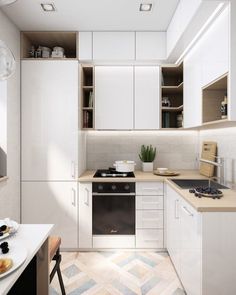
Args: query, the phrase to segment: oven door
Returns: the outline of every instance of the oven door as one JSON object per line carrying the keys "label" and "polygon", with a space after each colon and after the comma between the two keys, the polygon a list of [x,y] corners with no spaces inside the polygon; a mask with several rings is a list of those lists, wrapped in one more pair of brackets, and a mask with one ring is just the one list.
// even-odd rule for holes
{"label": "oven door", "polygon": [[135,194],[98,194],[93,194],[93,198],[92,221],[93,225],[92,229],[93,231],[93,235],[135,235]]}

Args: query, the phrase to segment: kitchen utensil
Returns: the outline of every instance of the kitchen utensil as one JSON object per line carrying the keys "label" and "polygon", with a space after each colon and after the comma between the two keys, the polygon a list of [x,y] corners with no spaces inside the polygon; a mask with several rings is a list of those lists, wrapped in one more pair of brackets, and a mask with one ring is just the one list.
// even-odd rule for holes
{"label": "kitchen utensil", "polygon": [[[215,142],[203,142],[202,147],[202,149],[201,158],[204,159],[212,161],[215,161],[215,159],[217,151],[217,143]],[[205,176],[208,177],[213,177],[214,173],[214,165],[206,163],[201,162],[200,165],[200,174]]]}
{"label": "kitchen utensil", "polygon": [[18,241],[14,241],[12,240],[8,242],[9,244],[9,249],[10,249],[9,253],[0,255],[0,258],[11,258],[13,261],[13,265],[9,270],[4,273],[0,275],[0,278],[2,278],[8,275],[13,272],[17,269],[23,264],[27,257],[27,250],[25,246],[21,243]]}
{"label": "kitchen utensil", "polygon": [[116,169],[117,172],[132,172],[136,169],[135,168],[136,163],[133,161],[128,161],[125,160],[121,161],[115,161],[115,163],[113,165]]}

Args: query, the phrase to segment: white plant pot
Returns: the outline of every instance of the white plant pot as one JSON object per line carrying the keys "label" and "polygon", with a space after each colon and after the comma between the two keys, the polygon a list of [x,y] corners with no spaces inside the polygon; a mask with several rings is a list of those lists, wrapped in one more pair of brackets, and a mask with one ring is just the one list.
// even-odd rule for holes
{"label": "white plant pot", "polygon": [[153,162],[142,162],[142,168],[143,172],[153,172]]}

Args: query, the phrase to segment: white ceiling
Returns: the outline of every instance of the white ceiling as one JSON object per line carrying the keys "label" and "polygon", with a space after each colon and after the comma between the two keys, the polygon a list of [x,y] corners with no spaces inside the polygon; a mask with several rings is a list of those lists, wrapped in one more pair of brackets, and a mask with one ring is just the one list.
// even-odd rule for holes
{"label": "white ceiling", "polygon": [[[166,30],[176,8],[178,4],[179,0],[104,0],[32,0],[19,0],[11,5],[3,7],[4,11],[21,30],[79,30],[83,31],[90,30],[95,31],[122,30],[126,31],[133,30],[151,30],[164,31]],[[40,3],[50,3],[51,1],[55,4],[57,11],[50,13],[43,12]],[[141,2],[148,3],[153,3],[153,8],[152,12],[139,12],[139,6]]]}

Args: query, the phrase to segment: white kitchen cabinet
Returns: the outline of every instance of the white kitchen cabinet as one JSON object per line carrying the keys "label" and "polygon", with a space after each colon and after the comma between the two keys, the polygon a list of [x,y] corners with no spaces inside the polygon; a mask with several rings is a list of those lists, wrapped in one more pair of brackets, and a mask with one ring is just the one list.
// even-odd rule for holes
{"label": "white kitchen cabinet", "polygon": [[78,42],[79,50],[79,60],[83,61],[92,60],[93,58],[92,52],[93,48],[92,38],[93,34],[92,32],[79,32],[79,38]]}
{"label": "white kitchen cabinet", "polygon": [[180,272],[180,238],[181,240],[180,233],[181,233],[180,226],[179,210],[180,202],[180,198],[176,192],[169,186],[167,184],[166,193],[166,243],[167,249],[172,260],[178,273]]}
{"label": "white kitchen cabinet", "polygon": [[200,295],[202,282],[201,277],[201,261],[202,255],[201,240],[202,236],[201,215],[183,200],[174,189],[167,185],[167,213],[167,228],[166,232],[167,236],[167,249],[178,274],[188,295]]}
{"label": "white kitchen cabinet", "polygon": [[79,183],[79,248],[92,248],[92,195],[92,183]]}
{"label": "white kitchen cabinet", "polygon": [[110,61],[114,61],[135,60],[135,32],[93,32],[93,59],[96,60]]}
{"label": "white kitchen cabinet", "polygon": [[166,32],[136,32],[136,60],[146,61],[149,60],[161,60],[166,59]]}
{"label": "white kitchen cabinet", "polygon": [[164,192],[163,187],[163,182],[137,182],[136,185],[136,248],[141,248],[152,249],[150,248],[160,249],[164,248],[164,211],[163,196]]}
{"label": "white kitchen cabinet", "polygon": [[22,223],[35,224],[55,224],[52,234],[60,236],[62,240],[62,248],[70,249],[74,249],[78,247],[78,227],[77,225],[78,221],[77,182],[22,182]]}
{"label": "white kitchen cabinet", "polygon": [[124,129],[133,129],[133,101],[134,97],[133,88],[133,67],[129,66],[95,66],[95,129]]}
{"label": "white kitchen cabinet", "polygon": [[202,250],[201,245],[202,235],[201,214],[195,210],[183,200],[181,200],[179,209],[180,223],[180,254],[180,274],[181,280],[188,295],[189,294],[196,295],[201,294],[201,272],[202,266],[201,262],[202,254]]}
{"label": "white kitchen cabinet", "polygon": [[[189,128],[202,125],[202,88],[225,74],[229,71],[229,8],[226,8],[218,17],[209,28],[197,42],[184,59],[184,127]],[[230,114],[231,107],[229,101],[228,105],[229,111]]]}
{"label": "white kitchen cabinet", "polygon": [[135,124],[134,129],[160,129],[160,83],[159,74],[160,70],[158,66],[135,66],[135,102],[134,106],[135,110]]}
{"label": "white kitchen cabinet", "polygon": [[77,142],[78,120],[78,61],[67,61],[45,60],[43,61],[23,60],[21,70],[21,113],[22,123],[21,127],[22,175],[22,181],[68,181],[75,180],[77,176],[76,170],[77,160]]}
{"label": "white kitchen cabinet", "polygon": [[171,186],[167,185],[166,192],[167,205],[166,218],[167,249],[180,279],[188,295],[207,295],[211,294],[218,295],[227,295],[236,294],[236,286],[235,282],[236,270],[236,256],[231,254],[235,252],[236,242],[234,233],[236,224],[236,212],[198,212],[179,194],[174,190]]}

